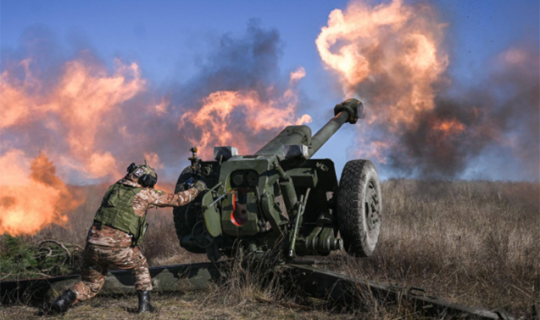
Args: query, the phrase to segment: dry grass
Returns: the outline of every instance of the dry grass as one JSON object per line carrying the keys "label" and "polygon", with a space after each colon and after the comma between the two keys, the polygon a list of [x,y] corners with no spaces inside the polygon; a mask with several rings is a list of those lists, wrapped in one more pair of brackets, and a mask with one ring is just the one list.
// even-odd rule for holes
{"label": "dry grass", "polygon": [[340,268],[353,275],[388,283],[421,287],[448,300],[471,306],[481,306],[492,309],[497,308],[518,316],[529,314],[531,305],[540,301],[538,290],[540,286],[540,211],[539,204],[540,186],[536,183],[488,182],[484,181],[462,182],[391,180],[383,183],[384,207],[384,220],[379,246],[374,256],[368,259],[354,259],[341,254],[332,256],[343,264]]}
{"label": "dry grass", "polygon": [[[473,181],[436,181],[390,180],[383,183],[384,209],[383,227],[378,249],[373,257],[364,259],[353,259],[342,253],[333,254],[328,257],[333,263],[334,269],[359,277],[406,286],[412,285],[421,287],[448,300],[472,306],[481,306],[492,309],[499,308],[515,316],[521,316],[529,312],[532,304],[540,300],[538,290],[540,283],[540,185],[536,183],[524,183]],[[155,300],[161,307],[159,318],[185,318],[260,319],[279,318],[310,319],[327,318],[328,312],[322,307],[306,310],[296,305],[298,298],[281,291],[278,284],[262,287],[260,273],[250,273],[240,267],[226,285],[203,293],[182,295],[161,295]],[[150,229],[142,247],[151,265],[163,265],[204,261],[206,256],[187,253],[179,247],[173,227],[171,209],[149,211]],[[88,202],[81,208],[70,215],[70,228],[51,227],[26,240],[33,242],[49,238],[83,245],[85,236],[104,191],[104,187],[87,187]],[[131,317],[125,308],[137,304],[134,297],[109,299],[98,298],[69,312],[69,318]],[[331,316],[346,319],[356,316],[376,319],[387,319],[404,315],[398,311],[382,308],[356,314],[335,314]],[[21,306],[0,309],[0,316],[25,318],[32,317],[37,309]],[[96,308],[107,311],[102,313],[96,312]]]}

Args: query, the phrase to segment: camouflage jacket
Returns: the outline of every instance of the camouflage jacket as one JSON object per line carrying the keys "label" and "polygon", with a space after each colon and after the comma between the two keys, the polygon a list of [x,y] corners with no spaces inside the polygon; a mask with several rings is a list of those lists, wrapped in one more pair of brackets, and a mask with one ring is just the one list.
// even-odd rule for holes
{"label": "camouflage jacket", "polygon": [[[144,216],[148,209],[158,207],[167,207],[182,206],[187,204],[193,200],[198,194],[198,190],[194,188],[174,194],[169,194],[157,189],[147,188],[143,188],[133,199],[132,204],[135,214],[139,216]],[[128,247],[132,245],[132,239],[131,235],[117,229],[107,226],[101,226],[93,225],[88,232],[87,242],[96,245],[112,247]],[[124,178],[119,181],[119,183],[135,187],[142,188],[140,184]]]}

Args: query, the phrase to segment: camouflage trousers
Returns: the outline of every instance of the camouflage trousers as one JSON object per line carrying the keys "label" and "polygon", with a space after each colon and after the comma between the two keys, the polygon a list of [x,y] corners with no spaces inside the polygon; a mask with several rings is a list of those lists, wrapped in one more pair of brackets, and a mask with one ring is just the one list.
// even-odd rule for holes
{"label": "camouflage trousers", "polygon": [[126,270],[132,270],[135,282],[135,286],[136,290],[147,291],[152,289],[151,278],[149,272],[147,260],[137,247],[124,247],[124,248],[100,246],[91,244],[87,244],[84,252],[83,261],[83,265],[81,269],[81,274],[82,280],[74,284],[71,289],[76,295],[78,301],[84,301],[93,297],[100,291],[104,284],[107,273],[110,268]]}

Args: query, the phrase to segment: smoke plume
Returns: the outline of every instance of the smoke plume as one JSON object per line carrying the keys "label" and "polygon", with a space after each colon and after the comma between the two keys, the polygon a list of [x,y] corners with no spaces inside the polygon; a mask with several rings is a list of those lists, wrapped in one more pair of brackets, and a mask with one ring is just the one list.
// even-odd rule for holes
{"label": "smoke plume", "polygon": [[[224,35],[202,65],[200,73],[184,83],[158,88],[143,77],[140,66],[135,62],[116,60],[112,70],[90,50],[80,50],[72,57],[64,59],[52,58],[60,63],[48,65],[44,58],[50,59],[53,53],[42,56],[40,48],[50,48],[56,46],[45,32],[36,32],[38,48],[21,50],[8,56],[2,63],[5,67],[0,77],[0,132],[3,140],[0,146],[1,178],[0,184],[8,190],[2,195],[2,217],[0,221],[0,233],[8,232],[12,234],[33,233],[50,223],[66,224],[67,213],[82,202],[78,196],[70,193],[67,183],[110,183],[123,176],[129,163],[146,161],[158,171],[160,182],[174,182],[187,161],[189,146],[198,146],[201,150],[200,157],[210,159],[213,145],[234,145],[244,153],[253,152],[286,125],[310,122],[310,116],[298,114],[298,82],[306,75],[303,67],[293,71],[287,76],[282,76],[278,66],[282,44],[277,31],[261,29],[256,22],[251,22],[242,38]],[[21,223],[30,218],[36,222],[31,225]],[[16,175],[7,173],[14,168]]]}
{"label": "smoke plume", "polygon": [[[495,172],[491,177],[503,177],[507,179],[523,179],[538,176],[539,151],[539,111],[538,50],[525,46],[517,46],[502,53],[487,64],[489,76],[473,87],[463,87],[448,74],[449,57],[444,48],[444,38],[447,25],[441,22],[434,7],[426,3],[406,4],[399,0],[373,6],[363,1],[352,1],[345,11],[337,9],[331,12],[327,26],[322,28],[316,42],[323,63],[339,80],[345,97],[358,96],[369,109],[367,124],[360,127],[353,156],[373,159],[400,175],[415,175],[423,177],[456,178],[470,171],[479,157],[499,156],[499,163],[486,159],[474,170]],[[514,173],[497,175],[497,167],[502,161],[516,166]]]}

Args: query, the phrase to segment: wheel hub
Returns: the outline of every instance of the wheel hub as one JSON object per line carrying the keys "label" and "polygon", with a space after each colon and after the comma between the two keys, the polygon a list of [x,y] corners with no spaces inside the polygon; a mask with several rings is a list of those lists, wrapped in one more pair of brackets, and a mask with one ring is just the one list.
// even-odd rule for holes
{"label": "wheel hub", "polygon": [[369,232],[373,231],[378,225],[380,221],[380,217],[378,207],[379,202],[376,190],[374,184],[370,181],[367,192],[366,197],[365,208],[366,222]]}

